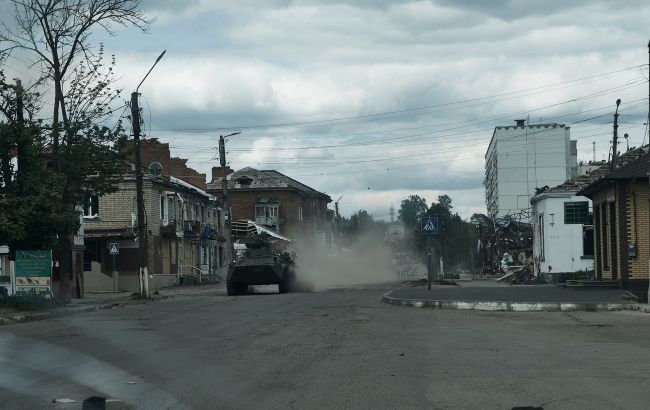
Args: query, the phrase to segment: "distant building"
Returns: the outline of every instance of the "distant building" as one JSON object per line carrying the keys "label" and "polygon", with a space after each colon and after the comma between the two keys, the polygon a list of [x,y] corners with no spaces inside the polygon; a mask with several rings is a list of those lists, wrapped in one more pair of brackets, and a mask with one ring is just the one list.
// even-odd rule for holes
{"label": "distant building", "polygon": [[[228,194],[231,206],[233,220],[245,219],[254,221],[258,224],[269,228],[280,234],[293,239],[325,239],[332,234],[332,213],[328,212],[327,204],[331,202],[330,196],[314,189],[275,170],[260,170],[247,167],[234,172],[227,167]],[[208,184],[208,192],[221,199],[222,195],[222,180],[223,170],[219,167],[212,167],[212,182]]]}
{"label": "distant building", "polygon": [[556,186],[571,178],[577,167],[575,141],[570,141],[570,128],[557,123],[526,125],[524,120],[517,120],[514,126],[496,126],[485,157],[485,175],[486,203],[489,217],[493,219],[509,216],[524,222],[530,222],[530,199],[535,193],[535,187]]}

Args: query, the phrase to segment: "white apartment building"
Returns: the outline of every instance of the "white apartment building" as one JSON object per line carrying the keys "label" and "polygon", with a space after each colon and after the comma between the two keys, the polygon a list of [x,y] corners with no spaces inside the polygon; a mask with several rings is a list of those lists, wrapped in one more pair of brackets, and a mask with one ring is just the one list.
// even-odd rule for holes
{"label": "white apartment building", "polygon": [[535,188],[547,186],[554,187],[571,178],[573,169],[577,166],[575,141],[570,141],[570,128],[562,124],[552,123],[527,125],[524,120],[517,120],[514,126],[496,126],[485,157],[485,173],[486,203],[489,217],[494,218],[513,217],[523,222],[530,222],[530,199],[535,193]]}

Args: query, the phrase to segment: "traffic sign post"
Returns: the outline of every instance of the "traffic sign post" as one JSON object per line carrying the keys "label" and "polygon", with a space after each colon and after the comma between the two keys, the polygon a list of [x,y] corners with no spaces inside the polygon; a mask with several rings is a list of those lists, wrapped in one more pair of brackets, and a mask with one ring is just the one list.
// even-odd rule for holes
{"label": "traffic sign post", "polygon": [[433,267],[432,263],[433,257],[432,253],[433,253],[432,245],[431,241],[431,237],[438,234],[438,217],[421,217],[421,233],[427,236],[428,255],[427,274],[427,289],[431,291],[431,285],[433,273]]}
{"label": "traffic sign post", "polygon": [[438,217],[421,217],[421,233],[427,235],[438,235]]}
{"label": "traffic sign post", "polygon": [[114,292],[117,293],[118,291],[118,281],[119,283],[118,274],[119,276],[118,271],[116,267],[116,257],[119,253],[119,243],[109,243],[109,253],[112,257],[112,274],[113,278]]}

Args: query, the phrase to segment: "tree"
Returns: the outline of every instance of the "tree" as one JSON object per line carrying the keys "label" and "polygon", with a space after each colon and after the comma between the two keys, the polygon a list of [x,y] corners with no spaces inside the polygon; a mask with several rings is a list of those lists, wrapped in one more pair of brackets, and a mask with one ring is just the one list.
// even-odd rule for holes
{"label": "tree", "polygon": [[[0,32],[0,44],[8,54],[19,50],[27,54],[34,66],[42,67],[42,77],[38,85],[46,88],[53,101],[53,110],[50,118],[32,134],[19,131],[23,129],[33,129],[34,125],[22,119],[21,99],[11,93],[3,78],[4,98],[16,101],[9,106],[15,106],[16,119],[9,118],[5,113],[2,132],[20,138],[31,135],[31,144],[36,155],[31,156],[19,151],[17,173],[3,161],[6,173],[2,178],[16,178],[19,186],[27,178],[39,177],[37,171],[47,176],[38,182],[47,182],[38,209],[26,207],[25,213],[42,225],[23,239],[32,243],[40,242],[40,246],[51,246],[64,255],[69,253],[71,238],[79,226],[79,216],[75,208],[89,195],[101,195],[114,190],[122,170],[120,148],[124,138],[120,121],[111,128],[104,123],[113,113],[111,106],[119,97],[120,91],[112,88],[113,80],[114,56],[108,66],[104,65],[103,47],[93,45],[89,38],[96,28],[112,34],[112,25],[135,26],[146,32],[151,22],[139,10],[140,0],[11,0],[14,6],[13,24],[2,21]],[[3,200],[5,204],[17,204],[38,191],[39,185],[30,184],[32,192],[7,191]],[[68,275],[61,276],[61,296],[68,297]],[[62,272],[67,273],[71,270],[70,262],[65,257],[62,261]],[[20,226],[14,226],[16,234]]]}
{"label": "tree", "polygon": [[426,200],[417,195],[411,195],[402,201],[398,213],[398,220],[402,222],[407,228],[414,228],[418,226],[418,220],[427,210]]}
{"label": "tree", "polygon": [[452,199],[447,195],[440,195],[437,202],[433,202],[427,211],[427,216],[436,216],[438,220],[439,235],[434,236],[433,241],[434,247],[438,250],[438,254],[443,257],[446,266],[451,268],[461,265],[469,267],[468,253],[473,252],[475,244],[476,234],[472,223],[466,222],[456,213],[452,212]]}
{"label": "tree", "polygon": [[[110,81],[106,81],[106,72],[101,72],[102,47],[98,52],[89,39],[95,29],[100,28],[113,35],[112,25],[135,26],[146,32],[151,22],[139,10],[140,0],[11,0],[14,6],[14,24],[9,24],[3,21],[0,42],[7,46],[6,51],[10,52],[17,49],[26,51],[34,64],[43,67],[43,77],[51,82],[53,94],[52,137],[52,149],[57,153],[60,143],[74,144],[74,135],[80,122],[87,118],[92,110],[99,116],[107,112],[101,107],[111,100]],[[60,124],[64,134],[63,142],[59,140]]]}

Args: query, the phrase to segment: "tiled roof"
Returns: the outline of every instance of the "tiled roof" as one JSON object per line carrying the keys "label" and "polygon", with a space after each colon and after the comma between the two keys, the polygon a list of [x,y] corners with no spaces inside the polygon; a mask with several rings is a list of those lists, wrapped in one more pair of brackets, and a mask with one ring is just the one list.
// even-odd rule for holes
{"label": "tiled roof", "polygon": [[598,169],[598,177],[583,187],[577,194],[587,195],[596,190],[604,181],[615,179],[634,179],[632,178],[644,179],[648,179],[648,166],[649,146],[648,145],[631,150],[621,155],[617,161],[617,170],[611,171],[611,162]]}
{"label": "tiled roof", "polygon": [[[331,202],[331,197],[314,189],[275,170],[259,170],[250,167],[246,167],[231,174],[228,181],[228,189],[232,190],[245,189],[280,189],[284,188],[291,189],[295,189],[309,195],[319,195],[324,196]],[[248,180],[249,184],[242,184],[242,182]]]}
{"label": "tiled roof", "polygon": [[[623,154],[619,157],[617,162],[618,168],[613,173],[611,170],[611,162],[606,163],[584,175],[573,178],[557,186],[545,189],[538,194],[549,193],[578,192],[586,188],[592,184],[604,178],[631,178],[630,174],[636,172],[639,178],[647,178],[648,167],[647,163],[647,156],[648,146],[632,149]],[[639,161],[636,160],[643,156],[646,160],[641,159],[645,166],[636,167]]]}

